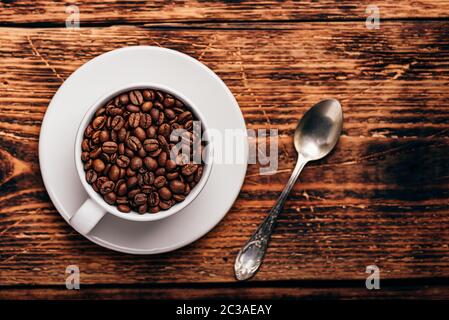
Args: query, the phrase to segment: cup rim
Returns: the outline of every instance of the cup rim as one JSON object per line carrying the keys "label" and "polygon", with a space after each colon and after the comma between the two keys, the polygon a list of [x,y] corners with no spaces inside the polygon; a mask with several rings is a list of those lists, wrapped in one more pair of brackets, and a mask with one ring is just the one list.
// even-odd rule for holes
{"label": "cup rim", "polygon": [[[105,211],[125,220],[136,221],[155,221],[163,219],[173,215],[177,213],[194,201],[201,192],[209,179],[214,161],[213,156],[213,141],[209,138],[207,122],[202,114],[192,101],[176,90],[168,86],[150,82],[140,82],[119,86],[121,87],[109,91],[98,99],[88,108],[81,121],[78,128],[75,141],[75,164],[79,178],[89,198],[102,207]],[[147,212],[143,214],[132,211],[128,213],[124,213],[118,210],[116,206],[108,204],[92,187],[85,179],[85,172],[81,158],[81,144],[85,130],[89,122],[97,109],[108,101],[113,97],[124,92],[135,89],[152,89],[167,92],[185,103],[189,108],[201,122],[202,126],[202,133],[208,142],[206,149],[206,159],[202,176],[200,180],[182,202],[176,204],[167,210],[163,210],[154,214]]]}

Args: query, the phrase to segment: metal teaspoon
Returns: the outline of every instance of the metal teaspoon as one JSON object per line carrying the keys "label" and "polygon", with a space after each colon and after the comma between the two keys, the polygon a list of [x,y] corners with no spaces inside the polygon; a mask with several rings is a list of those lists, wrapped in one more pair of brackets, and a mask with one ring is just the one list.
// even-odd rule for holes
{"label": "metal teaspoon", "polygon": [[343,122],[343,114],[340,102],[334,99],[330,99],[319,102],[307,111],[297,125],[294,136],[294,142],[295,148],[298,153],[297,163],[285,187],[274,206],[265,219],[238,254],[234,266],[235,275],[238,280],[245,280],[251,278],[257,271],[262,263],[266,250],[278,216],[281,211],[288,196],[301,171],[308,162],[320,159],[326,156],[335,146],[340,136]]}

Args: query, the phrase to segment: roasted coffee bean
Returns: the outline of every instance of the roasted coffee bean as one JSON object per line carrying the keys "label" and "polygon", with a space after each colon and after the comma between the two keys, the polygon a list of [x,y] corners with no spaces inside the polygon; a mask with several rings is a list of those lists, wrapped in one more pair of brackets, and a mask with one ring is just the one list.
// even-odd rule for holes
{"label": "roasted coffee bean", "polygon": [[126,175],[126,170],[124,168],[120,168],[119,175],[120,179],[123,179]]}
{"label": "roasted coffee bean", "polygon": [[137,128],[139,126],[140,122],[140,113],[135,112],[137,113],[132,113],[130,114],[128,119],[128,123],[131,128]]}
{"label": "roasted coffee bean", "polygon": [[179,177],[179,173],[177,172],[169,172],[171,173],[167,173],[166,176],[167,180],[173,180]]}
{"label": "roasted coffee bean", "polygon": [[176,202],[181,202],[185,200],[186,196],[182,194],[175,194],[174,193],[173,198]]}
{"label": "roasted coffee bean", "polygon": [[89,152],[82,152],[81,155],[81,160],[84,162],[90,159],[90,157]]}
{"label": "roasted coffee bean", "polygon": [[108,176],[109,170],[111,166],[111,163],[106,163],[105,166],[105,168],[102,173],[103,174],[106,176]]}
{"label": "roasted coffee bean", "polygon": [[164,99],[164,93],[160,91],[156,91],[156,99],[160,101],[163,101]]}
{"label": "roasted coffee bean", "polygon": [[[109,114],[112,116],[122,115],[124,111],[123,110],[122,108],[114,107],[109,110]],[[112,126],[112,121],[111,124]]]}
{"label": "roasted coffee bean", "polygon": [[132,210],[131,209],[128,205],[122,204],[121,204],[117,206],[117,209],[122,212],[127,213],[128,213]]}
{"label": "roasted coffee bean", "polygon": [[159,194],[157,192],[153,192],[149,194],[148,199],[148,205],[151,207],[158,206],[159,202],[160,202],[159,198]]}
{"label": "roasted coffee bean", "polygon": [[178,119],[179,123],[183,124],[188,121],[191,120],[192,120],[192,113],[190,111],[186,111],[182,113],[178,116]]}
{"label": "roasted coffee bean", "polygon": [[136,171],[139,173],[144,173],[148,171],[146,167],[142,165],[143,166]]}
{"label": "roasted coffee bean", "polygon": [[153,106],[153,102],[151,101],[147,101],[143,103],[141,107],[142,112],[148,113],[150,111]]}
{"label": "roasted coffee bean", "polygon": [[155,138],[157,134],[157,130],[155,126],[150,126],[150,127],[146,129],[146,133],[148,138]]}
{"label": "roasted coffee bean", "polygon": [[140,115],[140,120],[139,125],[144,129],[145,129],[149,128],[152,124],[152,118],[150,114],[145,113]]}
{"label": "roasted coffee bean", "polygon": [[119,115],[116,115],[112,120],[111,124],[111,128],[116,131],[117,131],[123,128],[125,121],[123,117]]}
{"label": "roasted coffee bean", "polygon": [[184,125],[184,129],[189,131],[193,130],[193,120],[189,120],[187,121],[186,121]]}
{"label": "roasted coffee bean", "polygon": [[88,170],[92,168],[93,164],[93,161],[94,160],[91,159],[87,160],[84,164],[84,170]]}
{"label": "roasted coffee bean", "polygon": [[141,127],[137,127],[134,131],[134,136],[136,136],[139,140],[143,142],[145,140],[146,136],[145,130]]}
{"label": "roasted coffee bean", "polygon": [[117,149],[118,155],[123,155],[125,151],[125,147],[124,143],[120,143],[118,146],[118,151]]}
{"label": "roasted coffee bean", "polygon": [[[171,208],[175,204],[184,201],[191,190],[201,179],[204,169],[203,164],[190,163],[191,158],[197,154],[201,155],[204,149],[201,137],[193,134],[193,123],[197,120],[191,110],[172,95],[159,90],[144,89],[128,91],[116,96],[98,109],[84,131],[84,137],[81,143],[81,158],[85,172],[85,178],[95,191],[101,194],[106,203],[117,206],[122,212],[154,213]],[[193,155],[180,153],[179,141],[191,147],[195,145]],[[179,139],[170,140],[172,132],[178,129],[186,130]]]}
{"label": "roasted coffee bean", "polygon": [[147,195],[143,193],[139,193],[134,196],[134,203],[138,206],[139,206],[146,203],[147,201]]}
{"label": "roasted coffee bean", "polygon": [[166,170],[170,172],[171,171],[172,171],[176,170],[177,166],[176,162],[174,160],[168,159],[166,162],[165,166]]}
{"label": "roasted coffee bean", "polygon": [[165,123],[161,125],[158,130],[158,134],[163,136],[168,140],[170,136],[171,132],[171,126],[169,124]]}
{"label": "roasted coffee bean", "polygon": [[130,177],[135,176],[136,176],[136,172],[129,167],[126,169],[126,176]]}
{"label": "roasted coffee bean", "polygon": [[145,100],[154,100],[155,98],[155,94],[154,90],[146,89],[142,91],[142,94]]}
{"label": "roasted coffee bean", "polygon": [[150,186],[154,183],[155,179],[155,177],[154,173],[150,172],[144,172],[146,173],[141,173],[137,175],[139,185],[142,187],[145,186]]}
{"label": "roasted coffee bean", "polygon": [[105,110],[107,114],[111,114],[110,113],[113,108],[116,108],[116,104],[115,106],[116,101],[114,101],[118,98],[116,98],[112,100],[107,103],[106,106]]}
{"label": "roasted coffee bean", "polygon": [[150,157],[145,157],[143,161],[144,161],[144,164],[148,170],[153,171],[154,171],[158,168],[158,164],[156,160]]}
{"label": "roasted coffee bean", "polygon": [[87,138],[91,138],[92,134],[93,134],[94,130],[91,124],[89,124],[86,129],[84,133],[84,136]]}
{"label": "roasted coffee bean", "polygon": [[150,152],[157,150],[159,148],[159,144],[158,140],[154,139],[146,139],[143,143],[143,147],[145,151]]}
{"label": "roasted coffee bean", "polygon": [[107,119],[106,123],[104,127],[104,129],[111,129],[112,127],[112,119],[111,117],[107,117]]}
{"label": "roasted coffee bean", "polygon": [[100,142],[100,135],[101,131],[95,131],[92,136],[91,140],[93,143],[94,144],[99,144]]}
{"label": "roasted coffee bean", "polygon": [[101,176],[99,177],[98,177],[95,183],[98,186],[96,187],[101,187],[102,184],[108,181],[109,181],[107,177],[105,176]]}
{"label": "roasted coffee bean", "polygon": [[172,120],[176,118],[176,114],[174,110],[172,109],[165,109],[164,111],[165,115],[168,120]]}
{"label": "roasted coffee bean", "polygon": [[142,93],[138,90],[134,90],[129,93],[129,98],[132,104],[133,103],[135,105],[140,105],[142,104],[144,99]]}
{"label": "roasted coffee bean", "polygon": [[169,149],[169,145],[165,137],[161,135],[158,135],[157,139],[159,143],[159,144],[164,151],[168,152],[170,151]]}
{"label": "roasted coffee bean", "polygon": [[170,96],[166,96],[164,100],[163,99],[163,103],[164,107],[168,108],[173,107],[175,103],[175,99],[174,98]]}
{"label": "roasted coffee bean", "polygon": [[119,206],[119,204],[123,204],[128,205],[129,201],[127,197],[123,196],[119,196],[119,198],[118,196],[116,202]]}
{"label": "roasted coffee bean", "polygon": [[184,176],[189,176],[193,174],[197,170],[197,166],[198,165],[189,163],[182,167],[182,171],[181,171]]}
{"label": "roasted coffee bean", "polygon": [[142,144],[138,138],[134,136],[130,136],[127,140],[126,143],[128,148],[132,151],[138,151],[142,146]]}
{"label": "roasted coffee bean", "polygon": [[166,172],[165,168],[159,168],[155,171],[155,175],[158,176],[163,176],[167,173]]}
{"label": "roasted coffee bean", "polygon": [[137,170],[142,167],[143,163],[142,159],[138,157],[133,157],[130,162],[130,168],[133,170]]}
{"label": "roasted coffee bean", "polygon": [[120,170],[118,166],[113,164],[109,170],[108,175],[109,179],[113,181],[117,181],[120,177]]}
{"label": "roasted coffee bean", "polygon": [[158,165],[161,167],[165,167],[167,160],[167,153],[165,152],[161,152],[158,157]]}
{"label": "roasted coffee bean", "polygon": [[199,182],[202,176],[203,172],[203,168],[202,166],[198,166],[194,176],[194,180],[197,184]]}
{"label": "roasted coffee bean", "polygon": [[112,141],[107,141],[103,143],[102,148],[103,152],[104,152],[108,154],[112,154],[116,152],[118,147],[117,143],[116,143]]}
{"label": "roasted coffee bean", "polygon": [[154,158],[157,158],[162,151],[162,148],[158,148],[158,149],[152,152],[149,152],[148,155]]}
{"label": "roasted coffee bean", "polygon": [[179,180],[174,180],[170,182],[169,187],[172,192],[176,194],[181,194],[184,192],[185,188],[185,184]]}
{"label": "roasted coffee bean", "polygon": [[99,186],[100,192],[100,193],[104,195],[114,190],[115,185],[113,181],[106,181]]}
{"label": "roasted coffee bean", "polygon": [[159,207],[163,210],[167,210],[173,206],[171,205],[173,205],[171,201],[162,201],[159,203]]}
{"label": "roasted coffee bean", "polygon": [[130,159],[126,156],[125,155],[121,155],[117,157],[116,163],[120,168],[124,168],[128,167],[130,163]]}
{"label": "roasted coffee bean", "polygon": [[137,210],[138,213],[143,214],[147,212],[148,208],[147,204],[145,204],[147,203],[140,205]]}
{"label": "roasted coffee bean", "polygon": [[105,168],[105,165],[103,161],[99,159],[95,159],[93,162],[93,169],[98,173],[102,172]]}
{"label": "roasted coffee bean", "polygon": [[190,193],[191,189],[189,185],[187,183],[185,186],[184,195],[188,195]]}
{"label": "roasted coffee bean", "polygon": [[167,200],[171,199],[172,197],[172,192],[166,187],[162,187],[162,188],[158,190],[159,195],[162,199]]}
{"label": "roasted coffee bean", "polygon": [[117,131],[117,137],[120,142],[125,142],[127,137],[127,133],[126,129],[122,127],[121,129]]}
{"label": "roasted coffee bean", "polygon": [[155,123],[156,124],[159,118],[160,111],[156,108],[153,107],[150,111],[150,113],[149,113],[152,119],[153,123]]}
{"label": "roasted coffee bean", "polygon": [[105,124],[107,119],[106,116],[98,116],[93,120],[92,125],[93,129],[98,130],[102,129],[103,128]]}
{"label": "roasted coffee bean", "polygon": [[99,139],[100,137],[100,142],[105,143],[103,142],[107,142],[110,138],[110,134],[108,130],[103,130],[100,132]]}
{"label": "roasted coffee bean", "polygon": [[161,112],[159,114],[158,120],[157,118],[156,124],[159,125],[163,124],[165,120],[165,114]]}
{"label": "roasted coffee bean", "polygon": [[112,140],[114,142],[118,142],[118,135],[117,131],[113,130],[112,130],[110,134],[110,140]]}
{"label": "roasted coffee bean", "polygon": [[174,122],[176,123],[172,123],[171,126],[171,130],[173,131],[177,129],[181,129],[184,127],[178,123]]}
{"label": "roasted coffee bean", "polygon": [[175,102],[175,107],[183,110],[185,106],[183,102],[179,100],[176,99]]}
{"label": "roasted coffee bean", "polygon": [[148,195],[149,194],[155,190],[156,189],[152,186],[148,185],[144,185],[140,187],[140,190],[144,193]]}
{"label": "roasted coffee bean", "polygon": [[114,192],[110,192],[104,195],[104,199],[108,204],[113,205],[116,201],[117,197],[115,193]]}
{"label": "roasted coffee bean", "polygon": [[147,153],[144,149],[143,147],[139,149],[137,153],[138,156],[142,158],[144,158],[147,154]]}
{"label": "roasted coffee bean", "polygon": [[82,144],[82,151],[88,151],[90,150],[89,141],[88,139],[83,139]]}
{"label": "roasted coffee bean", "polygon": [[126,93],[119,95],[119,101],[121,106],[127,105],[129,102],[129,97],[127,93]]}
{"label": "roasted coffee bean", "polygon": [[133,189],[129,191],[127,195],[129,199],[133,200],[136,194],[137,195],[139,192],[140,194],[140,189],[136,189],[138,188],[134,189]]}
{"label": "roasted coffee bean", "polygon": [[154,206],[156,207],[150,207],[148,211],[151,213],[154,213],[152,214],[159,212],[160,210],[159,206]]}
{"label": "roasted coffee bean", "polygon": [[130,189],[131,189],[138,185],[138,180],[137,176],[132,176],[128,178],[126,182],[127,184],[127,188]]}
{"label": "roasted coffee bean", "polygon": [[125,148],[125,155],[130,158],[134,157],[134,153],[131,149],[127,148]]}
{"label": "roasted coffee bean", "polygon": [[136,113],[140,111],[140,107],[136,105],[130,104],[126,106],[126,110],[133,113]]}
{"label": "roasted coffee bean", "polygon": [[97,179],[97,173],[93,170],[91,169],[86,172],[86,181],[91,184],[95,182]]}
{"label": "roasted coffee bean", "polygon": [[159,176],[154,179],[154,186],[159,189],[165,186],[166,182],[166,178],[163,176]]}
{"label": "roasted coffee bean", "polygon": [[100,108],[95,112],[95,116],[99,116],[103,115],[106,111],[106,108],[102,108],[104,107]]}
{"label": "roasted coffee bean", "polygon": [[125,196],[127,193],[127,185],[125,180],[119,180],[116,185],[116,186],[115,190],[118,196]]}

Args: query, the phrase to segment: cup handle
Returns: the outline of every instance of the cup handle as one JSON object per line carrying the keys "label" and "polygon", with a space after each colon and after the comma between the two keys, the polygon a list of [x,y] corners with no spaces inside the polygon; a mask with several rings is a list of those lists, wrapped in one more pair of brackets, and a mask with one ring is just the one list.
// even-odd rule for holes
{"label": "cup handle", "polygon": [[81,234],[86,235],[93,229],[105,214],[107,212],[95,202],[92,199],[88,198],[77,211],[70,219],[70,223],[73,228]]}

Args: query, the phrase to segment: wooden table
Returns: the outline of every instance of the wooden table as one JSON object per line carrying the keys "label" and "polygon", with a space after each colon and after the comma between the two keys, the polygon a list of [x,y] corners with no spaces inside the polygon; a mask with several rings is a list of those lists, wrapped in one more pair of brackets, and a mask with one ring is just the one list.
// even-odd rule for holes
{"label": "wooden table", "polygon": [[[359,298],[402,297],[449,298],[449,20],[449,0],[422,1],[390,0],[366,1],[202,1],[198,0],[137,2],[95,1],[77,1],[81,16],[81,30],[65,29],[66,14],[64,5],[48,0],[0,1],[0,298],[156,298],[160,299],[225,297],[234,298]],[[130,45],[155,45],[179,50],[200,60],[217,73],[231,89],[239,103],[249,129],[279,129],[279,169],[274,175],[259,175],[259,165],[250,165],[239,197],[226,217],[214,230],[193,244],[171,253],[152,256],[135,256],[113,252],[89,242],[67,225],[52,205],[42,182],[38,164],[38,134],[47,105],[62,82],[83,63],[104,52]],[[254,280],[242,284],[234,281],[232,264],[237,251],[262,220],[280,192],[290,173],[296,157],[291,136],[298,118],[314,103],[326,97],[335,97],[342,101],[345,117],[343,134],[336,150],[329,157],[306,167],[281,217],[263,266]],[[81,290],[65,290],[65,268],[73,263],[81,268]],[[381,269],[381,290],[365,289],[366,266],[373,264]],[[368,4],[376,4],[380,10],[380,29],[368,29],[365,23]]]}

